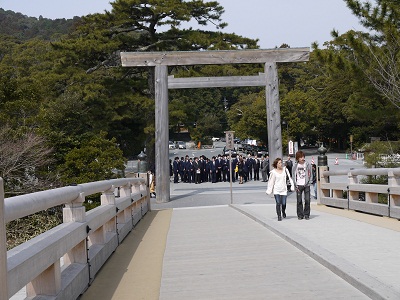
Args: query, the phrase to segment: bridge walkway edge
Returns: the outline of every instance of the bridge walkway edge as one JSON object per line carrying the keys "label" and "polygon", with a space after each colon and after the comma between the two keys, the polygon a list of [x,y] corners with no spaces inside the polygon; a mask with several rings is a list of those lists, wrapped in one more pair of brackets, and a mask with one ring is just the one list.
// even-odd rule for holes
{"label": "bridge walkway edge", "polygon": [[[311,208],[312,214],[309,221],[303,220],[296,220],[295,222],[310,224],[323,218],[329,216],[329,222],[319,222],[320,226],[303,227],[298,225],[284,226],[285,222],[276,222],[265,209],[260,209],[260,205],[230,205],[235,209],[267,228],[324,266],[372,299],[400,299],[400,284],[396,283],[400,256],[397,250],[400,245],[400,222],[394,219],[330,207],[314,203]],[[390,283],[387,282],[388,277],[392,277]],[[348,234],[351,227],[352,233]]]}

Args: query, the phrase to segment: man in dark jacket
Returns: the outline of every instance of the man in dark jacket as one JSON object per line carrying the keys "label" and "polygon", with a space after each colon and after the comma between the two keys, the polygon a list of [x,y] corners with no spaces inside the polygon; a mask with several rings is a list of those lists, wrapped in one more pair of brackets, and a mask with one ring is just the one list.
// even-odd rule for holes
{"label": "man in dark jacket", "polygon": [[260,159],[257,157],[255,157],[253,163],[254,174],[254,178],[255,182],[257,180],[258,182],[259,178],[259,174],[260,166],[261,166]]}
{"label": "man in dark jacket", "polygon": [[173,169],[174,179],[174,183],[178,183],[179,181],[179,157],[175,157],[175,158],[173,162]]}

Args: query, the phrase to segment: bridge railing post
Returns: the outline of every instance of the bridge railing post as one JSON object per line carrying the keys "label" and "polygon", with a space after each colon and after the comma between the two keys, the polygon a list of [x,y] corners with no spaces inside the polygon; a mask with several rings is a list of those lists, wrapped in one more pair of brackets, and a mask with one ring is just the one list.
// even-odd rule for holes
{"label": "bridge railing post", "polygon": [[[85,200],[85,193],[81,192],[75,200],[70,203],[66,204],[63,210],[63,223],[76,222],[86,222],[86,210],[83,204]],[[84,240],[76,246],[65,254],[63,258],[64,262],[64,266],[67,266],[73,263],[87,264],[86,251],[86,241]]]}
{"label": "bridge railing post", "polygon": [[400,195],[395,194],[391,194],[391,188],[394,187],[398,187],[400,184],[400,178],[399,174],[394,174],[394,172],[389,170],[388,175],[388,210],[389,218],[392,214],[392,208],[396,208],[400,206]]}
{"label": "bridge railing post", "polygon": [[37,277],[29,283],[27,284],[26,289],[27,297],[34,297],[38,295],[47,295],[51,296],[51,295],[55,296],[60,292],[61,288],[61,276],[60,261],[58,260],[51,265],[43,272]]}
{"label": "bridge railing post", "polygon": [[[100,197],[102,207],[104,205],[116,205],[114,192],[115,188],[113,185],[109,190],[105,191],[103,191],[101,196]],[[111,232],[114,233],[114,232],[118,234],[117,229],[116,223],[117,217],[115,216],[114,218],[109,221],[103,226],[104,232],[103,231],[104,236],[104,240],[106,240],[106,236]]]}

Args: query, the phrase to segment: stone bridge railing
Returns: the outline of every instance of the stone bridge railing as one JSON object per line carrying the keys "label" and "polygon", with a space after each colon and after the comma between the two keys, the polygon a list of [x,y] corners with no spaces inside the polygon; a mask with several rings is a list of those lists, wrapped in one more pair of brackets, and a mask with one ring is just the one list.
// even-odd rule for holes
{"label": "stone bridge railing", "polygon": [[[8,299],[22,289],[26,288],[26,299],[77,299],[87,288],[99,270],[125,237],[150,208],[150,200],[147,182],[147,174],[143,174],[143,178],[123,178],[82,184],[8,198],[4,199],[3,184],[1,178],[0,190],[0,299]],[[63,224],[56,227],[6,252],[6,241],[5,224],[13,220],[63,204]],[[86,212],[83,204],[85,197],[97,193],[101,193],[101,206]]]}
{"label": "stone bridge railing", "polygon": [[[400,168],[385,168],[363,169],[353,169],[345,171],[328,171],[326,167],[319,167],[318,196],[318,203],[335,207],[347,209],[394,218],[400,219]],[[383,176],[388,176],[388,184],[364,184],[360,182],[360,179],[366,176]],[[346,182],[340,183],[330,183],[331,179],[336,176],[342,176],[347,176]]]}

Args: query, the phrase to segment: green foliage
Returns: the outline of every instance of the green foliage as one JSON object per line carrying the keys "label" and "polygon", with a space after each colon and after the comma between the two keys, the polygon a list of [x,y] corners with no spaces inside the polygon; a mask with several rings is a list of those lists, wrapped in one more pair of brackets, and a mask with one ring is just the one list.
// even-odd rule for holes
{"label": "green foliage", "polygon": [[124,165],[125,161],[123,157],[122,152],[117,146],[114,138],[110,140],[106,140],[106,133],[102,132],[99,135],[91,136],[78,148],[73,149],[66,155],[64,164],[60,166],[62,180],[66,184],[77,184],[114,178],[118,175],[112,171],[115,170],[124,170]]}
{"label": "green foliage", "polygon": [[333,31],[332,34],[335,40],[330,46],[331,49],[338,49],[347,54],[341,62],[343,66],[345,66],[356,69],[364,74],[370,83],[380,95],[397,108],[400,107],[399,100],[400,91],[399,87],[400,77],[398,59],[400,52],[400,32],[398,27],[398,23],[400,14],[400,5],[397,1],[383,0],[377,0],[374,7],[370,2],[353,0],[346,0],[347,5],[366,28],[368,32],[358,32],[350,31],[343,35]]}
{"label": "green foliage", "polygon": [[241,95],[239,101],[233,105],[227,113],[228,123],[231,129],[235,132],[235,136],[243,139],[247,138],[254,139],[261,141],[265,144],[267,144],[266,115],[266,108],[265,95],[264,91],[259,93],[251,93],[247,95]]}
{"label": "green foliage", "polygon": [[16,13],[11,11],[6,11],[0,7],[0,35],[5,34],[3,35],[13,36],[24,41],[35,38],[39,38],[45,40],[50,40],[61,35],[69,33],[80,19],[78,16],[73,19],[59,19],[53,20],[41,17],[38,18],[25,16],[20,13]]}
{"label": "green foliage", "polygon": [[221,136],[222,132],[222,127],[217,116],[210,113],[206,114],[202,117],[202,118],[197,121],[197,127],[192,130],[191,134],[191,138],[195,141],[199,141],[203,143],[205,143],[209,142],[210,138],[213,136]]}
{"label": "green foliage", "polygon": [[62,222],[62,206],[58,206],[47,210],[39,212],[23,218],[17,219],[6,224],[6,228],[7,240],[6,242],[7,250],[9,250],[51,229],[61,224]]}
{"label": "green foliage", "polygon": [[[388,183],[388,177],[387,175],[383,175],[381,176],[367,176],[361,179],[360,182],[360,183],[365,184],[370,184],[387,185]],[[383,204],[388,204],[388,194],[378,194],[378,203]]]}
{"label": "green foliage", "polygon": [[397,159],[391,159],[396,156],[396,154],[400,153],[400,141],[391,142],[393,141],[376,141],[369,144],[363,145],[364,155],[364,161],[368,167],[399,167],[400,163]]}

